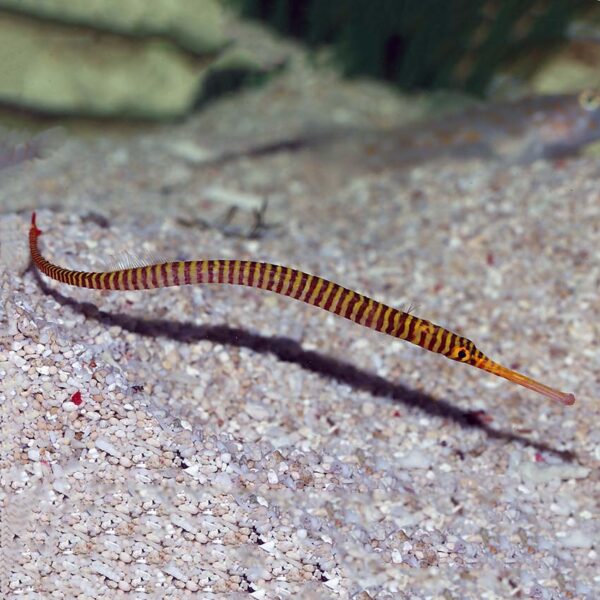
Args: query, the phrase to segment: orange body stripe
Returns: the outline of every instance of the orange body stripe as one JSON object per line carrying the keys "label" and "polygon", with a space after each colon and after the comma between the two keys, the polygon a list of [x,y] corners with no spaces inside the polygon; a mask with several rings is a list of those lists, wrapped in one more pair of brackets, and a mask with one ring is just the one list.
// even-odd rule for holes
{"label": "orange body stripe", "polygon": [[343,292],[343,288],[340,286],[336,284],[334,284],[334,285],[336,289],[335,293],[333,297],[331,306],[326,310],[330,310],[329,311],[337,314],[337,308],[338,304]]}
{"label": "orange body stripe", "polygon": [[288,267],[285,272],[284,279],[280,293],[283,295],[288,295],[289,290],[294,276],[294,270]]}
{"label": "orange body stripe", "polygon": [[347,318],[348,307],[350,303],[356,296],[355,292],[350,290],[345,293],[338,312],[339,316]]}
{"label": "orange body stripe", "polygon": [[335,284],[332,282],[326,282],[327,286],[323,294],[323,296],[318,304],[319,308],[324,308],[332,292],[335,288]]}
{"label": "orange body stripe", "polygon": [[251,278],[249,284],[252,287],[258,287],[258,283],[260,278],[260,263],[254,262],[249,262],[251,273]]}
{"label": "orange body stripe", "polygon": [[269,263],[261,265],[262,274],[260,287],[263,289],[269,289],[271,273],[272,269],[274,265],[268,264]]}

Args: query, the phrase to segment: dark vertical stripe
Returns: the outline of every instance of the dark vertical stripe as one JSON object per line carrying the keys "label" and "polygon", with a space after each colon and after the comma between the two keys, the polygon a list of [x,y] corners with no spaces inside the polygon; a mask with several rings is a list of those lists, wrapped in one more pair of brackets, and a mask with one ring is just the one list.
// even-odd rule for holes
{"label": "dark vertical stripe", "polygon": [[[276,265],[271,264],[265,265],[264,284],[264,289],[271,290],[275,283],[275,278],[277,269]],[[267,270],[267,266],[269,267]]]}
{"label": "dark vertical stripe", "polygon": [[323,280],[323,284],[320,289],[315,299],[313,304],[316,306],[319,306],[319,304],[322,300],[330,284],[331,283],[327,280]]}
{"label": "dark vertical stripe", "polygon": [[316,275],[310,283],[309,288],[307,292],[304,296],[305,300],[304,301],[308,303],[308,302],[321,278],[318,277]]}
{"label": "dark vertical stripe", "polygon": [[367,302],[366,301],[367,306],[363,315],[364,322],[364,326],[372,327],[372,321],[374,313],[375,307],[373,302],[370,298],[365,298]]}
{"label": "dark vertical stripe", "polygon": [[279,274],[279,278],[276,285],[274,286],[273,290],[275,293],[282,294],[282,291],[284,287],[286,279],[286,274],[288,273],[289,269],[288,267],[282,266],[281,270]]}
{"label": "dark vertical stripe", "polygon": [[399,316],[398,320],[397,327],[392,333],[394,336],[402,338],[402,333],[406,326],[406,322],[410,315],[402,311],[398,311]]}
{"label": "dark vertical stripe", "polygon": [[376,302],[376,309],[380,309],[378,308],[381,307],[379,315],[376,322],[375,322],[373,326],[376,330],[381,332],[383,327],[383,325],[384,317],[387,311],[388,307],[379,302]]}
{"label": "dark vertical stripe", "polygon": [[[284,281],[282,282],[281,293],[283,293],[284,288],[287,288],[284,295],[290,297],[293,286],[294,281],[297,274],[296,270],[292,268],[288,268],[289,274],[289,281],[288,281],[287,274],[284,278]],[[283,282],[287,282],[286,284]]]}
{"label": "dark vertical stripe", "polygon": [[439,352],[444,346],[444,342],[446,338],[446,330],[442,327],[436,327],[436,336],[437,344],[434,345],[432,349],[435,352]]}
{"label": "dark vertical stripe", "polygon": [[178,267],[178,263],[176,262],[172,262],[170,263],[169,264],[169,269],[170,267],[173,282],[176,286],[180,284],[179,280]]}
{"label": "dark vertical stripe", "polygon": [[253,287],[253,281],[254,283],[257,270],[256,272],[256,263],[253,261],[247,261],[247,269],[248,273],[246,281],[246,285],[250,287]]}
{"label": "dark vertical stripe", "polygon": [[160,265],[160,270],[161,280],[162,286],[166,287],[168,284],[168,273],[167,271],[168,267],[168,263],[164,263]]}
{"label": "dark vertical stripe", "polygon": [[265,264],[264,267],[263,280],[262,287],[268,290],[271,286],[273,281],[276,268],[272,265]]}
{"label": "dark vertical stripe", "polygon": [[360,296],[359,298],[363,301],[361,306],[358,309],[354,318],[354,322],[359,323],[362,317],[365,312],[368,305],[368,301],[366,297]]}
{"label": "dark vertical stripe", "polygon": [[444,349],[446,346],[448,337],[450,333],[449,331],[443,328],[441,328],[441,336],[440,343],[436,350],[438,352],[442,353]]}
{"label": "dark vertical stripe", "polygon": [[319,306],[319,302],[323,299],[325,292],[331,283],[326,279],[322,278],[320,278],[321,282],[321,284],[315,296],[313,301],[313,305],[318,306]]}
{"label": "dark vertical stripe", "polygon": [[378,319],[380,315],[377,315],[379,304],[377,301],[371,299],[371,308],[368,317],[365,321],[365,326],[374,329],[376,328],[376,314]]}
{"label": "dark vertical stripe", "polygon": [[[418,320],[418,318],[414,317],[411,316],[413,315],[409,315],[411,318],[408,329],[407,334],[405,339],[412,342],[413,340],[415,328]],[[403,326],[402,329],[404,328]]]}
{"label": "dark vertical stripe", "polygon": [[273,291],[278,286],[279,280],[279,274],[281,270],[277,265],[271,265],[272,269],[269,278],[268,284],[266,289]]}
{"label": "dark vertical stripe", "polygon": [[[291,298],[299,299],[306,284],[307,274],[300,271],[296,271],[296,277],[292,285],[292,289]],[[297,286],[295,283],[297,280]]]}
{"label": "dark vertical stripe", "polygon": [[265,269],[266,265],[263,263],[258,263],[257,262],[256,267],[258,270],[258,274],[255,280],[255,287],[259,288],[263,286],[262,285],[264,279],[265,273]]}
{"label": "dark vertical stripe", "polygon": [[333,286],[329,295],[323,307],[324,310],[331,312],[330,310],[333,303],[333,301],[339,288],[339,284],[333,283]]}
{"label": "dark vertical stripe", "polygon": [[433,332],[431,335],[430,343],[428,345],[427,349],[431,351],[435,351],[435,349],[438,343],[440,334],[438,327],[431,325]]}
{"label": "dark vertical stripe", "polygon": [[184,283],[189,286],[192,282],[191,281],[191,263],[190,261],[186,261],[184,265]]}
{"label": "dark vertical stripe", "polygon": [[[387,329],[383,332],[389,335],[391,335],[393,330],[394,324],[395,315],[401,312],[394,308],[391,308],[388,319],[388,324]],[[397,318],[399,323],[401,320],[401,316]]]}
{"label": "dark vertical stripe", "polygon": [[232,283],[239,285],[243,284],[242,283],[243,273],[243,261],[237,260],[234,263],[234,267],[232,270]]}
{"label": "dark vertical stripe", "polygon": [[458,336],[454,333],[450,332],[451,337],[449,345],[449,351],[456,345],[457,345]]}
{"label": "dark vertical stripe", "polygon": [[437,340],[436,332],[435,328],[432,328],[433,330],[431,334],[430,333],[430,338],[429,342],[426,347],[426,349],[432,351],[435,344]]}
{"label": "dark vertical stripe", "polygon": [[205,260],[201,260],[197,262],[196,275],[196,283],[203,283],[205,280],[206,274],[205,276],[206,262]]}
{"label": "dark vertical stripe", "polygon": [[[345,318],[353,320],[352,315],[356,306],[357,302],[359,302],[361,298],[361,295],[355,292],[345,291],[340,301],[339,310],[339,314]],[[342,305],[347,301],[346,305],[344,309],[342,309]],[[347,296],[350,292],[353,296]]]}
{"label": "dark vertical stripe", "polygon": [[424,344],[425,333],[424,332],[421,328],[419,328],[413,343],[421,347],[425,347]]}
{"label": "dark vertical stripe", "polygon": [[227,259],[223,259],[219,261],[220,267],[219,271],[220,275],[219,282],[224,284],[228,284],[230,275],[231,265],[231,260]]}

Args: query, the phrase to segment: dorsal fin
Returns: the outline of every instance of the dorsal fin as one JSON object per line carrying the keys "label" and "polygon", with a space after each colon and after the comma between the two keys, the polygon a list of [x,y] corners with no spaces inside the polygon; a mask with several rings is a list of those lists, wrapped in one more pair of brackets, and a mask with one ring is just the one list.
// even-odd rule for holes
{"label": "dorsal fin", "polygon": [[162,255],[147,251],[140,254],[129,251],[124,251],[112,261],[108,263],[104,263],[101,270],[109,272],[144,267],[167,262],[170,260]]}

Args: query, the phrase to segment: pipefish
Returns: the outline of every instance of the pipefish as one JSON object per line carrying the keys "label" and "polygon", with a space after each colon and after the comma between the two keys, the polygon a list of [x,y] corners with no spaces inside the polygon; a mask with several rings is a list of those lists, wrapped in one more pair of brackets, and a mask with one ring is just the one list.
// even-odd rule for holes
{"label": "pipefish", "polygon": [[102,290],[126,291],[151,289],[172,286],[212,283],[243,285],[267,290],[299,300],[388,335],[407,341],[427,350],[441,354],[452,360],[473,366],[530,389],[564,405],[572,405],[575,401],[574,395],[556,390],[497,363],[487,357],[468,339],[440,326],[372,299],[328,280],[288,267],[255,261],[222,259],[174,261],[102,272],[87,272],[65,269],[46,260],[39,251],[38,241],[42,231],[36,226],[36,212],[33,212],[29,234],[29,245],[33,263],[40,272],[57,281],[73,286]]}

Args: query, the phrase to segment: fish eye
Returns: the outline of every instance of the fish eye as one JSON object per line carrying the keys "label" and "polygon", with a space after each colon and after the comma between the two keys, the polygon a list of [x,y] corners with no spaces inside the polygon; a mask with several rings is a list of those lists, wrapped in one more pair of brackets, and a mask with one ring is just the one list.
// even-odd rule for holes
{"label": "fish eye", "polygon": [[581,92],[578,99],[581,107],[585,110],[590,111],[598,109],[600,106],[600,93],[596,91],[588,89]]}
{"label": "fish eye", "polygon": [[463,362],[467,362],[471,357],[471,352],[466,348],[462,346],[457,346],[452,349],[450,354],[450,358]]}

